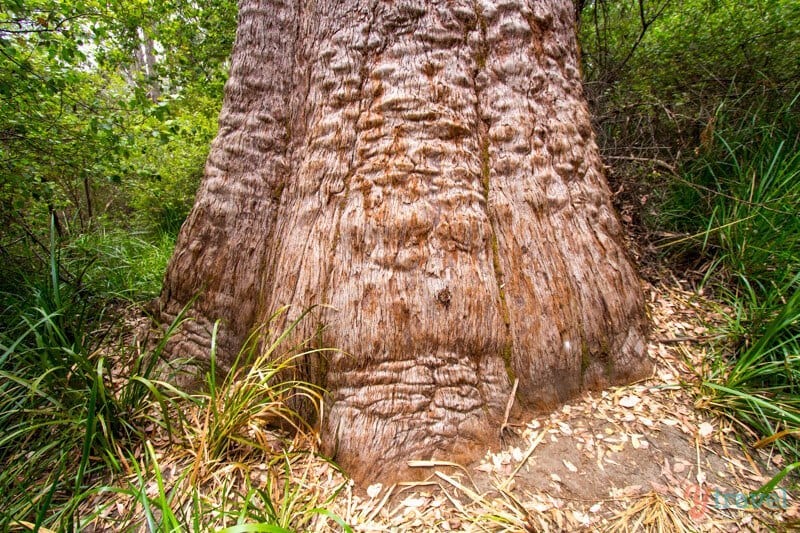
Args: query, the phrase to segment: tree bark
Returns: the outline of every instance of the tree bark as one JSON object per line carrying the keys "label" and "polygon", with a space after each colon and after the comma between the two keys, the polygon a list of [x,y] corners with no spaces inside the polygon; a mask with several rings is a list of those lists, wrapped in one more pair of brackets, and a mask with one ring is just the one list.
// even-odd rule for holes
{"label": "tree bark", "polygon": [[250,332],[281,306],[290,305],[289,319],[317,303],[316,320],[304,320],[294,336],[343,350],[324,359],[308,357],[299,370],[301,377],[324,385],[329,392],[320,426],[327,451],[357,479],[370,480],[406,475],[407,460],[437,458],[460,461],[475,459],[496,443],[512,382],[518,377],[517,405],[529,409],[548,409],[585,390],[638,378],[646,372],[644,302],[636,274],[625,254],[581,89],[574,24],[574,4],[568,0],[393,1],[331,0],[312,2],[241,0],[238,31],[220,124],[194,208],[181,231],[161,297],[163,320],[168,320],[201,289],[191,326],[175,338],[170,353],[207,358],[211,322],[223,319],[218,350],[229,363]]}

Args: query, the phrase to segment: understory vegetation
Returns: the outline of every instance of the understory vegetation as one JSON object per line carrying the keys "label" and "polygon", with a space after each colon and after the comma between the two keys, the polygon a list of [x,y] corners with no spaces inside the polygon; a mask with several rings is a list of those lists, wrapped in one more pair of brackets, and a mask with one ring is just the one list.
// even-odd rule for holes
{"label": "understory vegetation", "polygon": [[765,2],[750,0],[736,3],[723,1],[593,2],[584,9],[581,32],[587,96],[593,109],[600,146],[611,167],[611,182],[623,219],[641,248],[639,254],[658,266],[644,271],[649,278],[659,278],[667,269],[716,300],[726,320],[714,328],[712,356],[700,373],[699,404],[733,420],[749,445],[778,447],[788,463],[778,478],[797,467],[800,453],[800,245],[800,65],[794,60],[800,53],[800,4],[790,1]]}
{"label": "understory vegetation", "polygon": [[[322,392],[305,383],[274,381],[293,361],[274,357],[282,332],[263,331],[247,345],[228,377],[218,380],[212,368],[203,393],[188,393],[171,384],[160,361],[161,350],[183,319],[158,332],[140,318],[158,292],[177,233],[191,206],[216,125],[236,23],[236,2],[48,0],[1,0],[0,5],[0,495],[0,529],[72,531],[95,521],[120,529],[142,524],[150,531],[208,530],[285,532],[325,522],[350,528],[326,508],[331,496],[313,490],[315,473],[304,459],[316,449],[314,434],[288,406],[301,401],[318,406]],[[585,3],[579,28],[586,90],[617,205],[647,279],[673,276],[715,302],[726,319],[698,342],[709,342],[712,349],[695,385],[699,405],[734,422],[746,447],[776,447],[787,465],[774,473],[776,483],[800,464],[800,61],[800,3],[793,0],[602,0]],[[210,494],[202,489],[222,470],[233,482]],[[257,484],[245,463],[256,456],[263,458]],[[167,465],[158,450],[165,435],[175,451]]]}

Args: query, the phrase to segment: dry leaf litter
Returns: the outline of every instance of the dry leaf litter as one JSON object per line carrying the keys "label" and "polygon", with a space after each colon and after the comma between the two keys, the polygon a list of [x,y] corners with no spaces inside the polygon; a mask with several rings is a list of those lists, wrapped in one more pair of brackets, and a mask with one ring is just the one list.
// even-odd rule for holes
{"label": "dry leaf litter", "polygon": [[[759,488],[781,467],[781,457],[767,450],[756,450],[742,443],[730,424],[702,410],[696,386],[708,352],[709,326],[722,319],[714,305],[695,293],[676,287],[648,287],[647,291],[653,327],[648,355],[653,360],[653,376],[645,381],[600,392],[587,393],[547,415],[511,427],[502,450],[489,451],[478,464],[466,465],[429,461],[411,461],[412,465],[432,471],[427,481],[356,487],[331,465],[313,454],[294,454],[289,461],[293,489],[304,495],[300,500],[324,508],[338,516],[358,532],[400,531],[734,531],[800,530],[800,503],[782,488],[761,506],[741,505],[741,497]],[[272,464],[250,458],[217,466],[202,488],[210,502],[221,497],[219,487],[232,486],[248,476],[254,485],[265,485],[271,475],[277,499],[284,488],[286,465],[280,461]],[[191,461],[164,438],[153,435],[166,486],[188,482],[183,472]],[[119,497],[96,521],[97,529],[107,530],[117,520],[136,512],[135,501]],[[303,524],[304,531],[341,531],[341,527],[326,515],[316,515]],[[149,496],[157,495],[158,483],[154,479],[146,486]],[[220,515],[219,526],[234,523]],[[313,443],[296,442],[298,450]],[[89,501],[87,509],[100,502]]]}

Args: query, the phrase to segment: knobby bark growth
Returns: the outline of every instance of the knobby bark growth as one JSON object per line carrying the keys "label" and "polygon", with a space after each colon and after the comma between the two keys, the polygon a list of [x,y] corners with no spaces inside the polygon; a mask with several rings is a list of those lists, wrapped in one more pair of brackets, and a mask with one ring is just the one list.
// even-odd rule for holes
{"label": "knobby bark growth", "polygon": [[296,314],[317,303],[316,321],[304,320],[296,335],[343,351],[304,363],[301,377],[324,385],[329,392],[320,426],[327,449],[356,479],[369,480],[405,475],[406,460],[433,458],[466,461],[481,455],[496,441],[513,380],[518,379],[517,406],[529,409],[549,408],[585,390],[640,377],[644,372],[645,312],[637,276],[624,252],[582,92],[574,30],[574,6],[570,0],[372,0],[241,0],[239,25],[220,123],[193,211],[182,228],[161,296],[162,319],[168,321],[200,290],[191,322],[173,341],[171,354],[207,358],[212,321],[223,319],[218,345],[223,362],[233,357],[250,332],[284,304]]}

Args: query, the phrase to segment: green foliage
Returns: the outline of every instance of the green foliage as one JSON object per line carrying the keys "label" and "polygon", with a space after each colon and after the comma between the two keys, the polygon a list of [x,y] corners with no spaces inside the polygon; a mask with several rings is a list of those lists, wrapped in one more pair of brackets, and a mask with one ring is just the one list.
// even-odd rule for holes
{"label": "green foliage", "polygon": [[132,302],[144,301],[158,295],[167,263],[174,247],[174,237],[166,232],[156,236],[137,235],[131,232],[120,230],[107,230],[101,229],[93,232],[81,234],[63,251],[71,270],[81,273],[81,284],[84,291],[105,298],[112,298],[128,300]]}
{"label": "green foliage", "polygon": [[155,233],[177,234],[194,201],[194,193],[201,178],[209,147],[217,129],[216,117],[221,96],[208,97],[199,95],[190,103],[175,103],[172,107],[173,118],[163,120],[149,119],[155,132],[160,127],[165,129],[164,135],[148,135],[145,130],[138,137],[139,149],[128,158],[120,182],[126,193],[127,207],[132,211],[134,226]]}
{"label": "green foliage", "polygon": [[[796,98],[776,115],[770,115],[756,108],[746,120],[730,120],[721,109],[717,116],[715,138],[698,158],[685,166],[687,178],[674,186],[672,198],[664,221],[680,231],[703,227],[702,240],[695,240],[704,255],[715,258],[715,267],[723,268],[725,275],[736,277],[753,297],[762,297],[775,287],[788,284],[800,264],[800,220],[796,215],[796,207],[800,201],[800,128],[795,120],[800,114],[796,108],[799,102]],[[772,121],[763,123],[765,116]],[[709,274],[718,270],[711,267]]]}
{"label": "green foliage", "polygon": [[[278,350],[304,315],[276,336],[256,335],[239,355],[229,374],[218,381],[212,341],[212,367],[208,375],[208,392],[189,395],[155,378],[162,349],[183,318],[183,312],[150,351],[108,338],[113,329],[103,318],[102,301],[86,301],[84,292],[61,280],[55,228],[52,232],[49,276],[29,291],[36,296],[32,307],[21,310],[21,325],[0,335],[0,509],[0,528],[43,527],[54,530],[82,529],[95,520],[102,527],[111,526],[98,518],[106,507],[81,508],[87,498],[96,503],[103,492],[131,499],[130,513],[116,518],[118,527],[146,526],[150,531],[204,531],[216,524],[233,530],[300,531],[315,521],[330,520],[351,531],[340,518],[325,508],[337,494],[321,495],[311,477],[315,471],[313,462],[298,466],[299,451],[275,454],[269,431],[277,426],[297,427],[302,433],[309,429],[292,408],[299,398],[318,406],[322,391],[307,383],[290,380],[295,361],[309,354],[281,357]],[[218,468],[241,467],[248,459],[269,460],[267,484],[256,486],[248,475],[235,477],[238,481],[221,487],[209,482]],[[176,452],[176,458],[188,457],[178,475],[164,476],[155,449],[147,439],[155,427],[174,442],[175,449],[186,446],[185,453]],[[185,425],[183,415],[194,412],[200,423]],[[125,483],[124,471],[133,473]],[[137,451],[145,448],[142,459]]]}
{"label": "green foliage", "polygon": [[[718,353],[703,384],[709,406],[715,407],[754,434],[757,440],[783,434],[783,438],[779,438],[774,441],[778,448],[794,461],[800,459],[800,449],[794,433],[800,426],[800,291],[796,282],[793,295],[785,303],[774,306],[771,310],[775,317],[765,325],[752,327],[740,339],[743,345],[737,353],[730,355]],[[757,309],[756,314],[764,313],[765,309]],[[747,312],[752,310],[746,308],[741,310]]]}
{"label": "green foliage", "polygon": [[[795,98],[768,123],[762,123],[757,112],[750,120],[731,122],[722,113],[718,114],[716,140],[703,155],[687,166],[687,178],[676,187],[671,210],[675,227],[690,234],[672,243],[685,254],[693,253],[705,274],[705,283],[713,283],[717,293],[733,309],[725,331],[729,347],[718,352],[704,383],[709,402],[751,430],[760,438],[800,428],[800,219],[796,212],[800,197],[800,127],[793,119],[799,99]],[[776,441],[776,446],[795,460],[800,458],[800,447],[790,434]]]}
{"label": "green foliage", "polygon": [[614,168],[611,178],[623,215],[659,249],[665,251],[673,268],[685,268],[685,276],[707,286],[731,311],[722,333],[726,343],[715,348],[702,389],[707,403],[739,423],[741,429],[759,439],[779,435],[773,442],[794,461],[800,457],[796,430],[800,428],[800,347],[800,217],[796,216],[800,198],[800,62],[800,3],[793,0],[621,0],[598,0],[584,5],[580,28],[586,94],[592,108],[601,149]]}
{"label": "green foliage", "polygon": [[[0,335],[0,508],[6,510],[0,519],[0,528],[5,529],[23,520],[40,525],[55,523],[63,527],[73,522],[73,516],[91,479],[104,473],[121,471],[121,454],[142,439],[142,423],[168,419],[151,417],[151,402],[156,401],[166,410],[162,389],[174,391],[171,387],[153,380],[153,373],[166,340],[158,344],[154,350],[128,354],[121,348],[112,360],[106,356],[108,327],[102,322],[103,310],[82,298],[81,293],[61,281],[53,229],[49,277],[30,292],[35,295],[34,306],[22,310],[20,327]],[[123,365],[129,372],[123,376],[118,372]],[[178,326],[180,316],[167,333]]]}
{"label": "green foliage", "polygon": [[[256,487],[247,476],[216,494],[205,494],[202,484],[209,469],[243,453],[273,454],[268,442],[250,436],[253,428],[279,422],[289,427],[303,424],[286,401],[315,405],[321,392],[307,384],[282,379],[291,374],[292,358],[272,362],[276,346],[254,337],[230,376],[210,382],[210,394],[189,396],[153,378],[166,338],[149,352],[123,343],[111,309],[156,297],[178,231],[191,206],[215,130],[236,22],[236,1],[220,0],[199,3],[182,0],[158,1],[34,0],[0,2],[0,222],[4,229],[0,237],[0,521],[0,530],[22,527],[74,530],[98,518],[104,507],[87,512],[81,503],[108,492],[135,500],[141,513],[120,517],[120,527],[143,524],[152,531],[205,530],[214,524],[247,530],[289,531],[324,516],[350,530],[324,507],[316,492],[308,490],[310,470],[298,473],[295,458],[285,455],[271,461],[268,487]],[[185,454],[194,458],[178,478],[162,475],[156,449],[146,439],[154,427],[188,447]],[[193,409],[205,414],[205,422],[190,431],[175,422]],[[120,486],[125,472],[132,482]]]}
{"label": "green foliage", "polygon": [[0,289],[11,294],[24,285],[26,274],[42,270],[50,221],[54,216],[59,236],[71,242],[91,232],[107,233],[104,228],[117,227],[134,232],[138,238],[159,242],[163,233],[175,236],[190,207],[216,125],[235,24],[236,4],[232,0],[197,3],[178,0],[154,3],[84,0],[0,3],[0,222],[4,229],[0,238],[0,279],[8,283]]}
{"label": "green foliage", "polygon": [[626,157],[632,154],[645,158],[663,157],[668,161],[690,156],[701,141],[701,134],[718,107],[725,102],[730,115],[741,118],[748,115],[754,102],[762,102],[762,112],[768,112],[771,105],[779,108],[795,95],[796,82],[800,77],[800,6],[795,0],[629,0],[617,1],[599,0],[587,4],[583,11],[580,32],[586,93],[592,107],[601,145],[607,156]]}
{"label": "green foliage", "polygon": [[231,0],[198,4],[181,0],[153,3],[87,0],[0,2],[0,225],[0,324],[6,329],[17,328],[19,309],[29,307],[35,294],[29,289],[48,274],[49,222],[54,219],[61,249],[59,275],[79,292],[83,301],[97,303],[110,299],[143,300],[157,294],[171,245],[191,205],[216,124],[235,26],[236,4]]}

